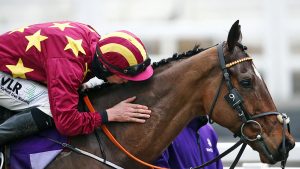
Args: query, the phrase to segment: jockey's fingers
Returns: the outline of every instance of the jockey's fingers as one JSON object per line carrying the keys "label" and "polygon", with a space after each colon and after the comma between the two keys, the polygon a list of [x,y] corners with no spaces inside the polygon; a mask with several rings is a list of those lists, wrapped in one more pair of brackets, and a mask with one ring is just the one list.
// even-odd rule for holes
{"label": "jockey's fingers", "polygon": [[138,109],[130,108],[130,107],[126,109],[125,110],[132,113],[137,113],[150,114],[151,112],[151,110],[145,109]]}
{"label": "jockey's fingers", "polygon": [[135,109],[143,109],[148,110],[148,107],[143,105],[138,104],[134,104],[128,103],[129,106]]}
{"label": "jockey's fingers", "polygon": [[140,119],[150,118],[150,115],[149,114],[139,113],[131,113],[128,115],[132,118],[142,118]]}
{"label": "jockey's fingers", "polygon": [[130,122],[144,123],[147,121],[144,119],[134,118],[130,118],[129,121]]}
{"label": "jockey's fingers", "polygon": [[136,114],[137,113],[150,114],[151,112],[151,110],[139,109],[135,109]]}
{"label": "jockey's fingers", "polygon": [[135,96],[128,98],[122,101],[124,103],[128,103],[133,102],[136,98],[136,96]]}

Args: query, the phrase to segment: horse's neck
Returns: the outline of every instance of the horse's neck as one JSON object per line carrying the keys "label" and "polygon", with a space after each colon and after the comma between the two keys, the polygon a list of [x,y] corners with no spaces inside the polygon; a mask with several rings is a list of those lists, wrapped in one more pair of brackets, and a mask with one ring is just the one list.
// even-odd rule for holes
{"label": "horse's neck", "polygon": [[[153,132],[153,137],[149,140],[155,140],[155,137],[163,135],[156,143],[152,143],[153,147],[160,141],[161,146],[167,145],[171,142],[188,123],[195,117],[200,115],[204,115],[207,111],[204,107],[203,96],[205,95],[207,86],[211,83],[211,70],[215,69],[218,65],[218,61],[215,50],[206,51],[183,61],[177,64],[173,64],[173,66],[157,75],[163,77],[157,80],[159,83],[158,87],[163,85],[163,97],[157,98],[157,103],[150,108],[154,111],[149,123],[157,127],[148,131],[149,133]],[[161,150],[160,146],[156,149]]]}
{"label": "horse's neck", "polygon": [[[198,54],[204,56],[194,56],[191,58],[180,61],[180,63],[174,63],[170,66],[159,68],[152,79],[145,84],[126,87],[121,90],[118,90],[118,94],[127,96],[136,95],[138,99],[138,103],[147,105],[152,111],[151,118],[147,120],[145,124],[137,124],[133,123],[127,124],[114,124],[109,126],[112,131],[119,139],[120,143],[127,147],[130,152],[143,156],[145,160],[151,160],[161,153],[161,152],[192,119],[198,115],[204,114],[203,104],[201,102],[202,98],[202,94],[205,90],[206,80],[210,70],[216,65],[215,55],[213,59],[208,55],[212,52]],[[110,100],[110,98],[106,98],[105,101]]]}

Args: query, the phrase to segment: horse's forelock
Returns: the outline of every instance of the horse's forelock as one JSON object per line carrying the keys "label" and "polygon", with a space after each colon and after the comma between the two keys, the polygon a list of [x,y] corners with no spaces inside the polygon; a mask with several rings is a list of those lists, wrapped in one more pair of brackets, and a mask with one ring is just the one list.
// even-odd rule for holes
{"label": "horse's forelock", "polygon": [[[249,56],[247,52],[246,53],[247,47],[240,43],[237,43],[233,51],[229,52],[230,51],[225,51],[225,62],[228,63],[241,59],[246,57],[250,57]],[[226,50],[228,50],[227,47]]]}

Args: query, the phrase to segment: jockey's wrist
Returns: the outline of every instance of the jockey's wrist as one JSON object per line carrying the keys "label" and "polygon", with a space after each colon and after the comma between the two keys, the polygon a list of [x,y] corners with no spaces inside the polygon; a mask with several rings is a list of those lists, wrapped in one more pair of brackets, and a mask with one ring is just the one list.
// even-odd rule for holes
{"label": "jockey's wrist", "polygon": [[102,123],[105,124],[109,122],[108,119],[107,111],[105,110],[101,112],[100,113],[102,119]]}

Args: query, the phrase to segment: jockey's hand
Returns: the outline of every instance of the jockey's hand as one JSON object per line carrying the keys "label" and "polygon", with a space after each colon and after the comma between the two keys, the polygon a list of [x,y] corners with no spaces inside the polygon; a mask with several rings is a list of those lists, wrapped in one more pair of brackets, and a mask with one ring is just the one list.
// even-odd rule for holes
{"label": "jockey's hand", "polygon": [[145,123],[146,119],[150,118],[151,110],[149,110],[147,106],[136,104],[130,103],[132,102],[136,99],[135,95],[134,97],[128,98],[125,100],[119,103],[111,108],[107,109],[108,121],[110,122],[114,121],[119,122],[130,122]]}

